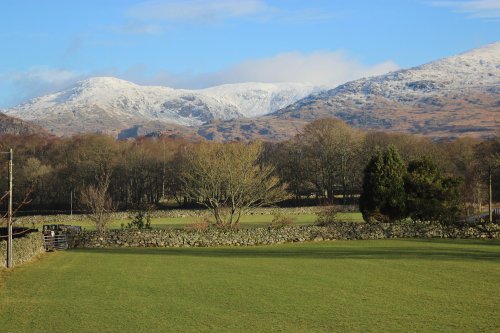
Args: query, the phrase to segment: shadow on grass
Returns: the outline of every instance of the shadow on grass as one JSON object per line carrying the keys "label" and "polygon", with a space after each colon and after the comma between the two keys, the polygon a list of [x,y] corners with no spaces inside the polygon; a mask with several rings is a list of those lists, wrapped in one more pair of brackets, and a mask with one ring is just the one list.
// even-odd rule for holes
{"label": "shadow on grass", "polygon": [[[457,246],[442,246],[439,241],[427,241],[427,243],[437,243],[436,247],[431,244],[418,246],[413,245],[408,247],[398,246],[365,246],[366,243],[361,246],[326,246],[309,243],[294,247],[293,245],[277,246],[235,247],[203,248],[116,248],[94,249],[75,249],[70,252],[94,254],[146,255],[180,256],[197,257],[226,258],[278,258],[287,259],[302,258],[325,259],[383,259],[388,260],[392,259],[433,260],[473,260],[500,261],[500,242],[494,241],[492,245],[498,246],[498,251],[491,251],[491,248],[481,249],[474,248],[474,246],[488,244],[490,242],[472,241],[457,242],[443,241],[445,245],[459,245]],[[416,242],[422,242],[419,240],[410,240]]]}
{"label": "shadow on grass", "polygon": [[435,238],[430,239],[405,239],[405,241],[408,241],[424,243],[446,244],[448,245],[452,244],[459,245],[472,245],[489,246],[498,247],[500,252],[500,240],[492,239],[451,239]]}

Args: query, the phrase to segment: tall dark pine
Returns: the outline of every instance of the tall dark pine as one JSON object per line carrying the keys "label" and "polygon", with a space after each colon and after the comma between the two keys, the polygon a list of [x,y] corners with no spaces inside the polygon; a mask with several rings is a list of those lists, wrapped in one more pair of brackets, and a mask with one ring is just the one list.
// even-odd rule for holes
{"label": "tall dark pine", "polygon": [[406,201],[406,197],[404,185],[404,177],[406,173],[406,168],[397,150],[393,145],[390,145],[382,152],[378,149],[364,170],[363,191],[360,198],[360,211],[362,212],[364,220],[368,222],[389,222],[399,220],[406,217],[406,210],[405,205]]}

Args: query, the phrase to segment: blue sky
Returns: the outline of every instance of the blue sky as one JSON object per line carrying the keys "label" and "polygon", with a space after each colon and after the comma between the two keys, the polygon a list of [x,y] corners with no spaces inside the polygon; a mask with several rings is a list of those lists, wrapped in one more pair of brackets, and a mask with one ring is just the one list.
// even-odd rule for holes
{"label": "blue sky", "polygon": [[0,107],[10,107],[29,98],[67,87],[77,81],[92,76],[115,76],[142,84],[161,85],[184,88],[201,88],[219,84],[251,81],[274,82],[292,81],[328,85],[335,85],[357,78],[421,64],[500,40],[500,0],[435,1],[431,0],[332,0],[328,1],[268,0],[160,0],[146,1],[120,0],[43,0],[0,0]]}

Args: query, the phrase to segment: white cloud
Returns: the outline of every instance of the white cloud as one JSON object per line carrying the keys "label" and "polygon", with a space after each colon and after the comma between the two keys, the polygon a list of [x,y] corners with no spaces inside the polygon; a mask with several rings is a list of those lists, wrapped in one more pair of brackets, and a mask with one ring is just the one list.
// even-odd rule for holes
{"label": "white cloud", "polygon": [[221,84],[247,82],[306,82],[318,85],[334,86],[363,77],[381,74],[398,69],[398,65],[391,61],[384,62],[370,66],[366,66],[348,56],[345,52],[340,51],[332,52],[323,51],[307,54],[296,52],[282,53],[272,57],[245,61],[223,70],[216,72],[195,75],[188,73],[173,74],[168,72],[164,72],[149,80],[150,83],[189,88],[202,88]]}
{"label": "white cloud", "polygon": [[130,35],[155,35],[161,33],[165,29],[161,25],[135,22],[131,21],[120,25],[116,25],[108,26],[108,30],[115,33]]}
{"label": "white cloud", "polygon": [[[216,72],[196,74],[190,72],[176,73],[164,71],[152,76],[145,74],[151,71],[145,66],[137,66],[124,70],[110,68],[92,72],[81,72],[45,67],[35,67],[25,71],[0,74],[0,98],[4,89],[4,95],[8,95],[11,100],[3,100],[1,107],[9,107],[31,98],[58,91],[69,87],[77,81],[93,76],[113,76],[138,83],[149,85],[161,85],[179,88],[198,89],[223,84],[251,82],[265,82],[270,83],[285,82],[308,83],[332,88],[340,84],[363,77],[382,74],[399,68],[392,60],[369,66],[363,64],[341,51],[332,52],[324,51],[307,54],[296,52],[283,53],[271,57],[245,61],[225,69]],[[14,93],[5,94],[6,90]]]}
{"label": "white cloud", "polygon": [[56,84],[69,81],[80,75],[72,71],[61,69],[54,69],[41,66],[43,67],[34,67],[26,71],[22,72],[18,72],[4,75],[3,78],[15,82],[42,82],[52,84]]}
{"label": "white cloud", "polygon": [[470,18],[491,19],[496,19],[500,18],[500,0],[467,0],[465,1],[435,1],[431,2],[432,5],[442,7],[448,7],[458,12],[468,14]]}
{"label": "white cloud", "polygon": [[260,22],[267,22],[271,20],[275,22],[288,23],[294,23],[315,22],[328,20],[338,17],[338,13],[332,11],[324,8],[307,7],[295,10],[286,9],[284,5],[280,7],[271,5],[265,0],[152,0],[130,7],[127,12],[128,19],[146,22],[161,22],[199,24],[206,24],[220,22],[232,19],[245,19]]}
{"label": "white cloud", "polygon": [[256,15],[271,11],[274,9],[262,0],[216,0],[212,1],[200,0],[186,0],[158,1],[148,1],[130,8],[128,12],[129,17],[146,20],[184,21],[193,22],[214,22],[231,18],[238,18]]}
{"label": "white cloud", "polygon": [[293,11],[286,11],[284,10],[276,11],[276,17],[274,18],[280,22],[287,23],[296,23],[313,22],[328,21],[337,18],[341,17],[341,13],[328,10],[321,8],[304,8],[304,9]]}
{"label": "white cloud", "polygon": [[11,90],[15,92],[9,96],[9,100],[5,101],[7,105],[14,105],[28,99],[63,89],[77,81],[86,77],[87,74],[63,69],[56,69],[43,66],[38,66],[24,71],[4,73],[0,73],[0,80],[2,84],[7,90]]}

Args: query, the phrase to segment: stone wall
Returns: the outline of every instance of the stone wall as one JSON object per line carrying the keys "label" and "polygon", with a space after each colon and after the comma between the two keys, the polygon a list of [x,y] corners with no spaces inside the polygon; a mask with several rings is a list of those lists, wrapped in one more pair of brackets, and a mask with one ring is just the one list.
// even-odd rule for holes
{"label": "stone wall", "polygon": [[86,231],[68,235],[70,248],[128,247],[199,247],[222,246],[248,246],[266,244],[278,244],[292,242],[335,240],[364,239],[403,238],[463,238],[486,239],[500,239],[500,225],[457,225],[453,226],[429,224],[404,223],[400,224],[372,224],[343,222],[323,227],[317,226],[290,226],[278,228],[260,228],[231,230],[212,228],[197,231],[175,230],[115,230],[100,234],[94,231]]}
{"label": "stone wall", "polygon": [[[61,214],[59,215],[43,215],[21,216],[16,218],[16,223],[19,225],[24,225],[29,226],[34,223],[39,224],[70,224],[76,222],[88,221],[88,217],[84,214],[71,216],[66,214]],[[316,207],[305,207],[283,208],[275,208],[269,207],[259,208],[255,208],[248,212],[249,215],[271,215],[278,212],[288,216],[307,214],[314,214],[323,208],[318,206]],[[189,218],[211,217],[211,211],[206,209],[172,209],[168,210],[160,210],[151,212],[151,217],[156,218],[184,217]],[[133,212],[114,212],[111,217],[112,220],[132,219],[134,214]],[[348,206],[347,210],[351,211],[357,208],[353,206]]]}
{"label": "stone wall", "polygon": [[[38,232],[34,232],[26,235],[25,237],[13,239],[13,260],[14,266],[18,265],[25,262],[30,261],[34,257],[39,254],[45,252],[42,234]],[[4,239],[0,243],[0,267],[6,267],[6,259],[7,243]]]}

